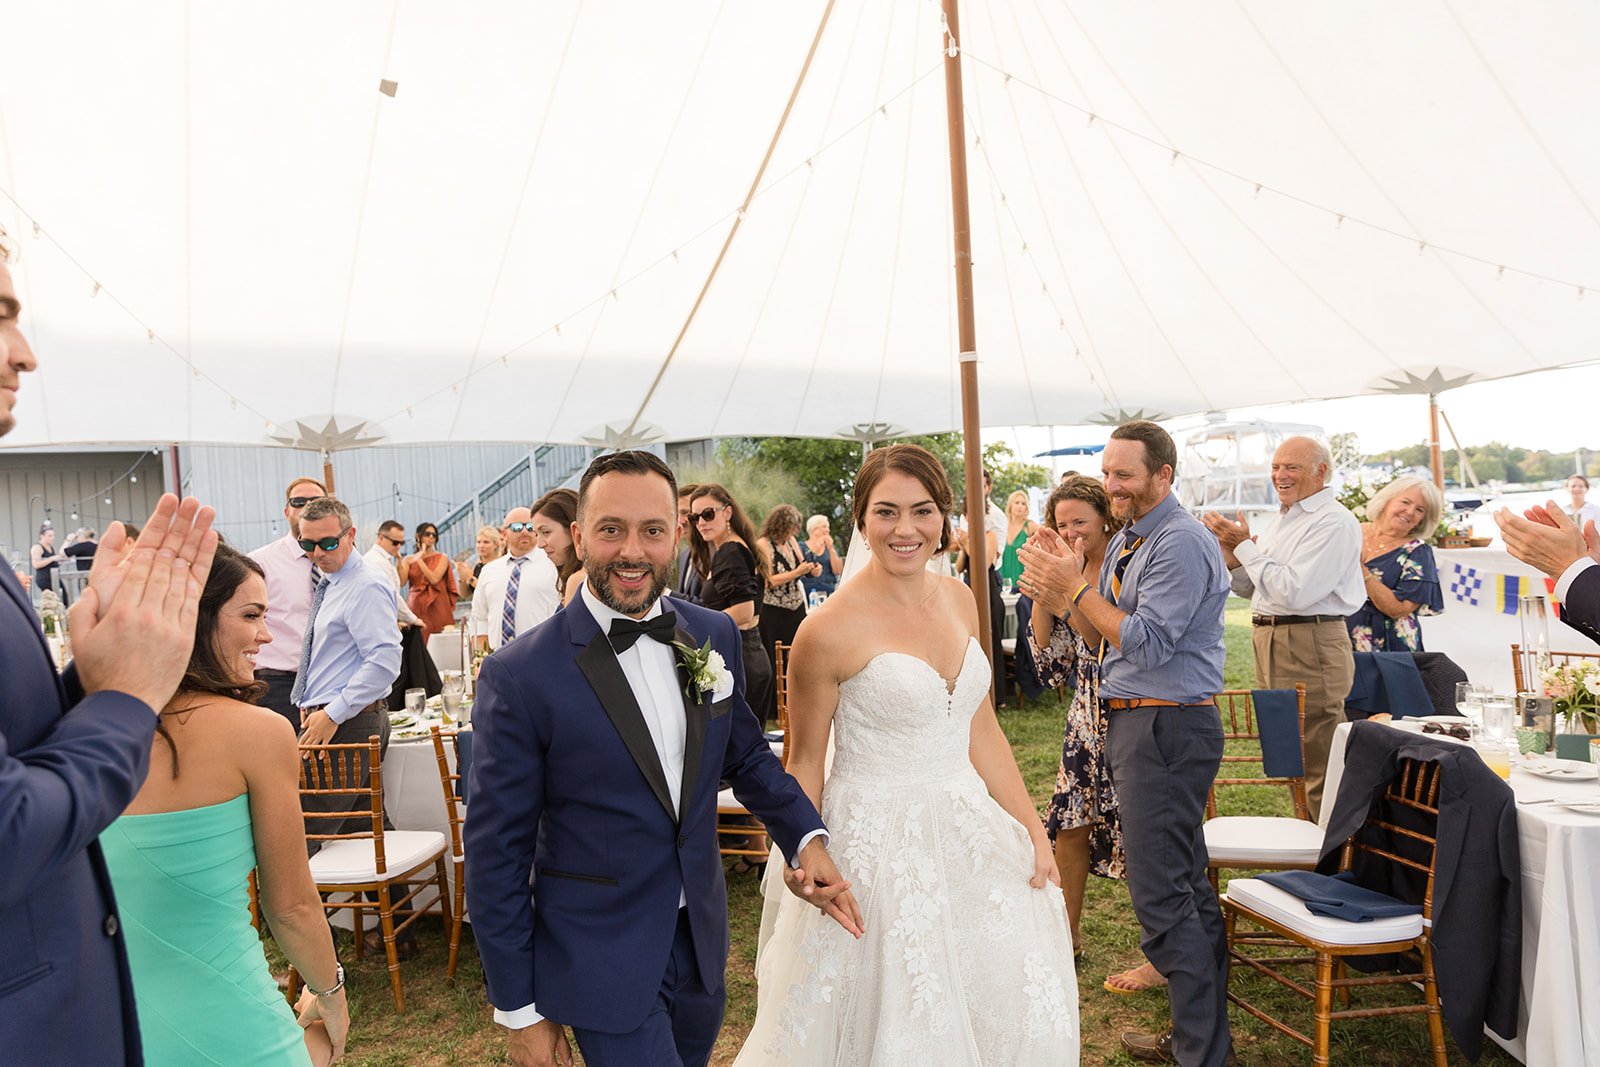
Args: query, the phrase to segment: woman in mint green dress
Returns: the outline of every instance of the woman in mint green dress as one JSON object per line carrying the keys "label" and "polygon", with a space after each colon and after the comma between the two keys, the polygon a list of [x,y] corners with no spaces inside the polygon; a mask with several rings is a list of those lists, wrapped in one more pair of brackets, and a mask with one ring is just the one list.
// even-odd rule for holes
{"label": "woman in mint green dress", "polygon": [[[101,837],[126,937],[145,1061],[163,1067],[327,1064],[342,1054],[349,1022],[342,974],[308,865],[298,791],[298,754],[293,730],[277,713],[248,704],[261,687],[253,679],[255,655],[271,638],[264,626],[267,587],[258,564],[228,546],[220,544],[200,602],[195,643],[183,684],[162,712],[145,782],[126,812]],[[308,985],[295,1010],[288,1006],[270,974],[259,938],[249,921],[247,878],[252,868],[258,869],[261,908],[278,943]]]}

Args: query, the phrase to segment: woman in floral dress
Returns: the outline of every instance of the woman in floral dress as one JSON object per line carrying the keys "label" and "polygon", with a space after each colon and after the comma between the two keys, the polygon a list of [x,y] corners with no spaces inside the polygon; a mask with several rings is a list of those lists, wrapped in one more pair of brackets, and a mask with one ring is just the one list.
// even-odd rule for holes
{"label": "woman in floral dress", "polygon": [[[1026,636],[1042,685],[1054,689],[1071,676],[1075,692],[1068,714],[1055,789],[1046,817],[1046,829],[1052,840],[1075,950],[1081,952],[1082,940],[1080,922],[1088,873],[1115,879],[1125,879],[1123,848],[1116,797],[1104,751],[1104,737],[1098,701],[1098,658],[1067,620],[1076,583],[1055,580],[1051,554],[1042,546],[1029,544],[1020,553],[1027,564],[1019,587],[1036,602]],[[1085,554],[1085,574],[1099,574],[1112,525],[1110,500],[1100,482],[1081,476],[1067,479],[1051,493],[1045,508],[1045,525],[1074,550]],[[1113,992],[1134,993],[1165,985],[1165,979],[1148,962],[1106,979],[1105,988]]]}
{"label": "woman in floral dress", "polygon": [[1424,651],[1418,616],[1439,614],[1443,609],[1443,594],[1432,549],[1424,540],[1438,525],[1444,503],[1432,483],[1417,477],[1404,477],[1382,487],[1366,505],[1371,520],[1363,523],[1361,562],[1368,600],[1346,620],[1354,651]]}

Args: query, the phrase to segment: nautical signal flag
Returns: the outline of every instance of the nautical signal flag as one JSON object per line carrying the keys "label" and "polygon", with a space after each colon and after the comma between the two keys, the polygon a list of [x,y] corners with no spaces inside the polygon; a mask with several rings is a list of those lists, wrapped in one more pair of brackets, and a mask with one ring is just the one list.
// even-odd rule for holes
{"label": "nautical signal flag", "polygon": [[1496,588],[1496,605],[1499,612],[1503,614],[1515,615],[1519,613],[1520,598],[1526,591],[1529,580],[1520,576],[1504,575],[1497,575],[1495,584]]}

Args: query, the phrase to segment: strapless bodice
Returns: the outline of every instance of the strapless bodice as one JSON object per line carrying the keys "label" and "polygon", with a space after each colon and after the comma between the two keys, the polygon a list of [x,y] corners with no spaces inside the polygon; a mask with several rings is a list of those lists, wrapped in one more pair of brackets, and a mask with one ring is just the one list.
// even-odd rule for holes
{"label": "strapless bodice", "polygon": [[929,663],[913,655],[889,651],[874,656],[859,672],[840,684],[838,704],[834,715],[835,749],[832,777],[869,778],[881,784],[922,781],[971,771],[969,748],[971,720],[989,687],[989,666],[976,639],[971,638],[953,687]]}

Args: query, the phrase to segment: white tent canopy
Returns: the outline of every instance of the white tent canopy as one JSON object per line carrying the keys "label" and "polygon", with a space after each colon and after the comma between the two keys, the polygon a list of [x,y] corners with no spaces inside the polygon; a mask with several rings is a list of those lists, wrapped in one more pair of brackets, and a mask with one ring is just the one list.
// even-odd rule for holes
{"label": "white tent canopy", "polygon": [[[271,443],[308,427],[394,443],[609,439],[942,430],[960,425],[939,7],[930,0],[838,0],[762,180],[708,286],[815,37],[825,3],[283,3],[265,6],[8,3],[0,97],[0,215],[23,257],[12,266],[42,369],[25,382],[10,446],[120,442]],[[1069,424],[1358,394],[1418,378],[1439,385],[1572,364],[1599,357],[1600,191],[1598,8],[1575,0],[1536,5],[1019,3],[998,0],[962,10],[983,422]]]}

